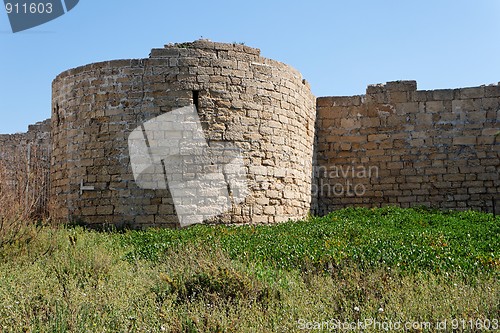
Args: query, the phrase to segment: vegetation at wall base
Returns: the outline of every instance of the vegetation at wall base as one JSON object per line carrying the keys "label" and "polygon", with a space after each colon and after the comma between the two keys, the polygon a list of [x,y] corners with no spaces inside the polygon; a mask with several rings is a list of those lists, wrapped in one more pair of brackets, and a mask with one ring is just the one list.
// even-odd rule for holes
{"label": "vegetation at wall base", "polygon": [[473,273],[490,271],[500,268],[500,223],[492,215],[473,211],[459,212],[454,211],[444,212],[422,208],[414,209],[402,209],[394,207],[385,207],[379,209],[351,208],[335,211],[324,217],[314,217],[304,221],[293,221],[269,227],[265,225],[253,226],[212,226],[199,225],[183,230],[157,229],[129,232],[123,239],[124,243],[133,246],[133,250],[126,254],[129,260],[146,259],[154,262],[160,260],[164,251],[182,247],[188,243],[210,244],[214,248],[219,248],[232,259],[247,262],[257,262],[273,269],[288,270],[299,269],[306,270],[312,268],[319,271],[327,271],[347,265],[355,265],[362,269],[385,268],[398,269],[403,272],[426,271],[437,273],[462,273],[466,276]]}
{"label": "vegetation at wall base", "polygon": [[[27,243],[22,241],[5,243],[0,250],[0,332],[256,332],[291,332],[321,324],[324,332],[336,323],[377,321],[382,322],[436,323],[446,319],[490,321],[500,319],[500,217],[478,212],[442,212],[425,209],[405,209],[386,207],[377,209],[351,208],[332,212],[327,216],[269,226],[195,226],[180,230],[156,229],[120,233],[91,231],[80,227],[33,227],[37,234]],[[379,332],[381,327],[367,326],[364,332]],[[412,331],[437,331],[423,327]]]}

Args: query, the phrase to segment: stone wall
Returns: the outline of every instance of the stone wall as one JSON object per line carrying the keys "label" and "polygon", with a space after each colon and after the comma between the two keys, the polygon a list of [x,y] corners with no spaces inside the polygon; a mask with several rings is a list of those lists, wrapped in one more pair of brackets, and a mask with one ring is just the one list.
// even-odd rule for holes
{"label": "stone wall", "polygon": [[352,205],[367,206],[398,205],[404,207],[421,205],[447,209],[463,209],[492,210],[492,200],[500,198],[499,160],[500,138],[494,136],[500,129],[500,85],[495,85],[470,88],[427,91],[417,91],[415,81],[397,81],[369,86],[365,95],[348,97],[320,97],[317,101],[316,150],[316,176],[313,191],[317,198],[315,209],[317,213],[324,214],[332,210]]}
{"label": "stone wall", "polygon": [[25,147],[29,144],[38,146],[42,146],[49,150],[50,145],[51,119],[47,119],[45,120],[29,126],[28,131],[24,133],[8,134],[0,134],[0,158],[4,160],[11,158],[17,154],[13,153],[23,147]]}
{"label": "stone wall", "polygon": [[51,195],[56,205],[51,211],[56,220],[76,220],[89,224],[108,224],[137,227],[178,225],[174,203],[168,189],[144,189],[139,187],[132,172],[127,139],[132,131],[147,121],[176,109],[196,104],[207,142],[229,141],[242,151],[250,194],[243,203],[235,205],[229,212],[219,216],[217,221],[227,223],[269,223],[304,217],[310,211],[312,162],[315,118],[315,100],[308,85],[297,71],[286,65],[273,60],[262,58],[259,50],[241,45],[198,41],[191,43],[169,45],[161,49],[152,49],[149,59],[111,61],[93,64],[69,70],[59,75],[53,82],[53,101],[52,120],[53,150],[51,172]]}
{"label": "stone wall", "polygon": [[49,182],[50,154],[51,150],[50,139],[51,126],[50,119],[45,120],[45,121],[30,125],[26,133],[8,134],[0,135],[0,196],[4,207],[0,208],[2,213],[7,206],[20,205],[27,209],[26,213],[32,216],[41,217],[47,215],[49,192]]}
{"label": "stone wall", "polygon": [[[271,223],[304,217],[310,212],[321,215],[342,207],[397,205],[404,207],[424,205],[435,208],[492,210],[493,200],[500,198],[499,158],[500,136],[500,85],[418,92],[415,81],[399,81],[369,86],[363,96],[314,98],[307,83],[296,70],[282,63],[261,57],[259,50],[242,45],[217,43],[201,40],[191,43],[175,44],[152,50],[149,58],[111,61],[87,65],[63,72],[53,82],[52,119],[31,126],[25,134],[0,135],[0,161],[3,165],[0,186],[3,194],[8,187],[19,196],[26,197],[21,188],[36,188],[35,184],[44,184],[43,193],[50,187],[50,206],[46,194],[39,203],[41,212],[49,209],[52,217],[59,222],[74,221],[96,226],[113,225],[120,227],[179,226],[179,209],[195,209],[201,197],[205,206],[219,206],[219,200],[211,201],[214,195],[231,196],[230,208],[214,216],[212,207],[203,207],[214,217],[204,222],[233,223]],[[170,150],[169,143],[186,141],[186,133],[175,122],[153,123],[158,119],[174,115],[187,107],[192,108],[201,133],[187,135],[201,137],[201,142],[213,151],[237,150],[249,192],[242,200],[235,200],[233,185],[224,173],[224,179],[215,179],[216,186],[175,188],[170,180],[180,176],[191,178],[218,170],[219,166],[209,158],[193,156],[199,163],[186,162],[191,171],[185,175],[174,174],[164,158],[142,168],[141,157],[151,158],[153,151]],[[144,147],[136,149],[129,146],[134,135],[144,142]],[[139,154],[140,180],[133,166],[134,152]],[[172,190],[183,193],[183,208],[175,200]],[[154,146],[163,139],[167,146]],[[155,129],[170,127],[172,132]]]}

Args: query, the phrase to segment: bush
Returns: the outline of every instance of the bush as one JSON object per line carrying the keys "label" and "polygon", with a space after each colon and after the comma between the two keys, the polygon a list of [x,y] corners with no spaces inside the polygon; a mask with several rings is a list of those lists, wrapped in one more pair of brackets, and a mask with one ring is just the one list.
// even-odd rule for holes
{"label": "bush", "polygon": [[47,208],[49,175],[48,168],[49,161],[47,152],[42,147],[34,147],[20,146],[8,156],[1,156],[0,162],[0,248],[8,244],[12,244],[16,242],[30,242],[37,232],[33,232],[33,221],[38,221],[42,220],[48,216]]}
{"label": "bush", "polygon": [[[498,259],[499,218],[476,212],[440,212],[418,209],[385,208],[381,209],[348,209],[337,211],[325,217],[270,226],[216,227],[200,225],[181,230],[152,230],[140,232],[108,233],[91,231],[80,228],[40,228],[28,246],[18,242],[6,247],[0,260],[0,332],[294,332],[300,330],[301,323],[344,322],[371,319],[380,322],[433,322],[450,318],[475,322],[497,319],[500,291]],[[378,327],[368,327],[364,332],[380,332]]]}

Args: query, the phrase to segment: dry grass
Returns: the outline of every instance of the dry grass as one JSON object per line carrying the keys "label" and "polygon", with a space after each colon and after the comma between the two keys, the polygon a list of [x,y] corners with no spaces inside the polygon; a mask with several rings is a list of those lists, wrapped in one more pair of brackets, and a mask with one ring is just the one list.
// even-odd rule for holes
{"label": "dry grass", "polygon": [[[457,318],[469,319],[498,318],[500,287],[496,274],[479,274],[467,279],[451,274],[443,275],[427,272],[405,274],[382,268],[365,270],[347,266],[329,273],[312,270],[277,270],[254,263],[232,260],[222,251],[202,243],[191,243],[170,249],[155,263],[143,259],[123,260],[131,249],[123,243],[123,234],[89,232],[82,229],[43,228],[30,245],[21,250],[19,245],[6,247],[7,254],[0,262],[0,331],[5,332],[297,332],[303,322],[349,321],[371,319],[386,321],[418,322]],[[364,331],[377,332],[381,330],[371,327]]]}
{"label": "dry grass", "polygon": [[38,221],[48,217],[47,206],[49,183],[49,158],[46,149],[35,146],[23,146],[15,147],[11,153],[0,158],[0,249],[3,245],[21,241],[29,241],[34,235],[32,231],[33,227],[33,221]]}

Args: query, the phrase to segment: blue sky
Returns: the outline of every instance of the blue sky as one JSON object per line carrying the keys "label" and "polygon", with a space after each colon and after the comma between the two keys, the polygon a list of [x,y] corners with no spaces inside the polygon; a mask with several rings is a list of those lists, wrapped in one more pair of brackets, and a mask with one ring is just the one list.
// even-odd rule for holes
{"label": "blue sky", "polygon": [[44,25],[16,34],[12,34],[5,9],[0,8],[0,133],[24,132],[30,124],[50,117],[51,83],[55,76],[66,69],[98,61],[115,59],[147,57],[151,48],[174,42],[192,41],[201,37],[220,42],[243,42],[247,45],[260,48],[263,56],[287,63],[298,69],[310,83],[315,96],[363,94],[368,84],[401,79],[417,79],[419,89],[455,88],[500,82],[500,0],[460,0],[408,1],[404,0],[350,1],[234,1],[94,0],[80,0],[78,6],[65,15]]}

